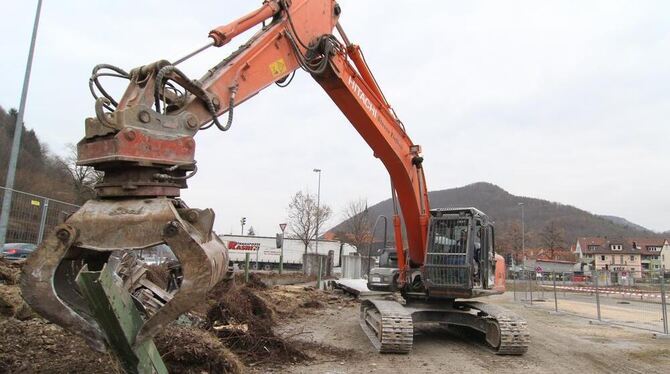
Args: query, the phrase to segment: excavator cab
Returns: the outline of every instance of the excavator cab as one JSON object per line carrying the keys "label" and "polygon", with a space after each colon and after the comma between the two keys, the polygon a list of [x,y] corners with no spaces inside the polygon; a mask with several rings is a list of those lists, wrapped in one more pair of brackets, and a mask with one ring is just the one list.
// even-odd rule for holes
{"label": "excavator cab", "polygon": [[482,212],[475,208],[431,209],[425,264],[422,271],[423,283],[427,293],[431,297],[452,299],[459,298],[467,298],[494,293],[500,293],[493,290],[496,282],[494,278],[497,261],[494,246],[494,229],[488,217]]}

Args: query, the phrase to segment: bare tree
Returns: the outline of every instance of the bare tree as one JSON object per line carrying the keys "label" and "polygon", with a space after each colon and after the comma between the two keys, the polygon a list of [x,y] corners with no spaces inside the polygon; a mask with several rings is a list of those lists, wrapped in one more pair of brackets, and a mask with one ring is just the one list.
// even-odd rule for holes
{"label": "bare tree", "polygon": [[332,216],[332,211],[330,207],[324,204],[317,208],[316,198],[308,193],[299,190],[292,198],[289,204],[288,216],[289,231],[292,237],[296,238],[302,241],[306,254],[310,242],[313,240],[316,234],[316,224],[318,216],[319,226],[323,227],[323,224]]}
{"label": "bare tree", "polygon": [[501,234],[499,238],[496,238],[496,251],[503,253],[509,253],[518,261],[523,261],[522,246],[522,230],[520,224],[514,221],[512,224],[501,227]]}
{"label": "bare tree", "polygon": [[371,239],[371,223],[368,208],[367,200],[363,199],[359,199],[350,201],[345,208],[343,213],[345,218],[343,231],[337,233],[339,239],[344,242],[354,246],[359,254]]}
{"label": "bare tree", "polygon": [[554,221],[550,221],[544,228],[542,232],[539,233],[542,243],[550,252],[551,259],[554,259],[554,253],[555,249],[561,248],[564,244],[564,230]]}
{"label": "bare tree", "polygon": [[71,178],[70,182],[74,189],[77,196],[77,203],[80,204],[96,196],[95,195],[94,188],[95,184],[102,180],[104,173],[96,170],[92,167],[88,166],[81,166],[77,165],[77,152],[76,147],[72,144],[68,144],[68,154],[64,157],[58,157],[57,160],[61,167]]}

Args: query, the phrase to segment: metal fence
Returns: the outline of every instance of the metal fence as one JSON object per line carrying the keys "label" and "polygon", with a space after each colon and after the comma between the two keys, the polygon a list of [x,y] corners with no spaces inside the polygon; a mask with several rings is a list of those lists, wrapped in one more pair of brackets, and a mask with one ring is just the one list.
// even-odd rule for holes
{"label": "metal fence", "polygon": [[511,285],[515,301],[556,312],[570,314],[608,323],[628,326],[668,335],[668,311],[667,288],[670,281],[670,274],[662,271],[653,272],[633,271],[594,271],[584,274],[527,271],[511,272],[508,276],[508,281]]}
{"label": "metal fence", "polygon": [[[7,229],[5,243],[28,243],[39,244],[47,233],[66,218],[70,214],[77,210],[79,206],[61,201],[37,195],[15,190],[12,190],[12,201]],[[4,187],[0,187],[0,202],[4,197],[8,189]],[[0,213],[2,208],[0,205]]]}

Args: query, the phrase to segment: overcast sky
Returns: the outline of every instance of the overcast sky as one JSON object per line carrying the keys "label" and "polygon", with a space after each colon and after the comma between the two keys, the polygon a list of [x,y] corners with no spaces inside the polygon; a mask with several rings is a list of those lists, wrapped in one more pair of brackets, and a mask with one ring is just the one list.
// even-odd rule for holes
{"label": "overcast sky", "polygon": [[[433,190],[456,187],[479,181],[493,182],[511,193],[570,204],[595,213],[617,215],[657,231],[670,230],[670,1],[365,1],[341,0],[341,22],[351,40],[361,46],[384,92],[406,126],[413,141],[423,146],[428,187]],[[244,215],[259,235],[274,235],[285,216],[290,196],[302,188],[317,193],[317,176],[311,169],[322,168],[321,201],[334,208],[333,225],[341,218],[343,208],[350,199],[366,198],[371,205],[389,197],[388,174],[355,130],[310,76],[300,70],[288,89],[272,86],[236,109],[234,125],[229,132],[205,131],[196,135],[199,172],[182,196],[191,207],[212,207],[218,216],[215,226],[219,233],[240,232],[239,219]],[[86,87],[91,68],[98,63],[110,63],[128,69],[163,58],[173,60],[208,42],[207,32],[260,6],[262,1],[120,1],[44,1],[25,121],[55,153],[63,153],[67,143],[76,143],[83,135],[84,118],[93,114],[93,101]],[[0,106],[18,107],[36,1],[15,1],[2,4],[0,76]],[[249,37],[244,35],[227,47],[206,52],[184,64],[183,70],[196,79]]]}

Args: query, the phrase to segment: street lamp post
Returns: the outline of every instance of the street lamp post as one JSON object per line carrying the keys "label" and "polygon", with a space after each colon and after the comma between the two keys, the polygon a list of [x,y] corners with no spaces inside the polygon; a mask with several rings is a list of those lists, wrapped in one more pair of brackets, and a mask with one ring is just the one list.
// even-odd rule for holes
{"label": "street lamp post", "polygon": [[246,217],[242,217],[240,221],[241,225],[241,236],[245,235],[244,234],[244,228],[246,221]]}
{"label": "street lamp post", "polygon": [[19,108],[16,119],[12,144],[5,185],[6,189],[4,193],[2,204],[2,211],[0,214],[0,248],[5,244],[6,234],[9,222],[9,218],[16,170],[19,154],[22,131],[23,131],[23,119],[25,110],[27,95],[31,72],[38,28],[41,11],[42,0],[38,0],[28,57],[24,78]]}
{"label": "street lamp post", "polygon": [[323,170],[315,168],[313,171],[318,174],[318,180],[317,201],[316,222],[316,228],[315,249],[315,253],[319,254],[318,253],[319,232],[320,216],[320,191],[321,171]]}

